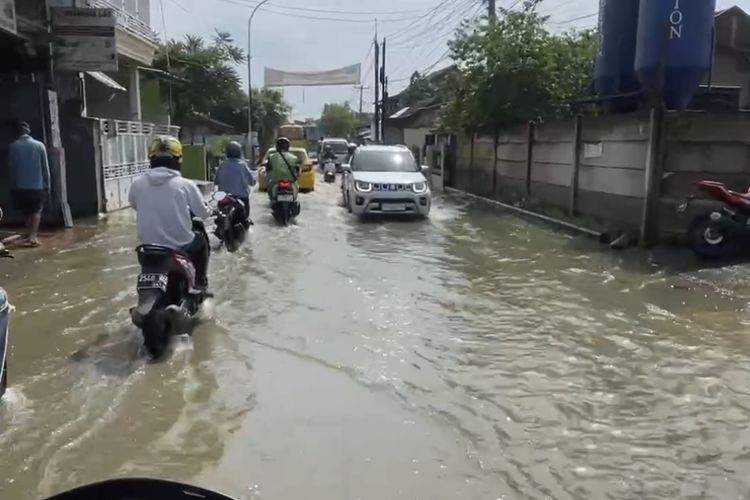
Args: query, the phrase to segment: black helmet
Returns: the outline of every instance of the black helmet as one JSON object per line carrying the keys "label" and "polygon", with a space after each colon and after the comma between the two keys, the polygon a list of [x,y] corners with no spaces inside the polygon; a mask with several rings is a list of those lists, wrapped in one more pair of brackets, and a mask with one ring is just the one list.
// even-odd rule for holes
{"label": "black helmet", "polygon": [[227,158],[233,158],[238,159],[242,158],[242,147],[240,143],[236,141],[230,141],[226,146],[225,150]]}
{"label": "black helmet", "polygon": [[279,151],[284,152],[289,151],[289,150],[291,146],[289,139],[285,137],[281,137],[277,139],[276,144],[276,149]]}

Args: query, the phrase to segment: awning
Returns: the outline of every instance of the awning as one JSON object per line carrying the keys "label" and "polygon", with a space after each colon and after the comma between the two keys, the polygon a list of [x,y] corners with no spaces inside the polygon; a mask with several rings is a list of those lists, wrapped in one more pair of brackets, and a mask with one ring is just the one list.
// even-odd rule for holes
{"label": "awning", "polygon": [[85,73],[98,81],[103,84],[113,89],[126,92],[128,90],[116,81],[102,72],[94,71],[89,71]]}

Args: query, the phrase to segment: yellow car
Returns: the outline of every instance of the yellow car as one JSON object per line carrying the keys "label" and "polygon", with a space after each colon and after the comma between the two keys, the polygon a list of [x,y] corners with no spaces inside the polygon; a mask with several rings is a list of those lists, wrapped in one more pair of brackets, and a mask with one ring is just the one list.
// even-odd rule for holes
{"label": "yellow car", "polygon": [[[314,191],[315,185],[315,175],[312,162],[304,148],[292,147],[289,151],[296,156],[301,166],[301,170],[298,182],[300,191],[306,192]],[[265,166],[267,163],[269,155],[273,150],[268,151],[262,163],[258,173],[258,185],[260,191],[267,191],[267,178]]]}

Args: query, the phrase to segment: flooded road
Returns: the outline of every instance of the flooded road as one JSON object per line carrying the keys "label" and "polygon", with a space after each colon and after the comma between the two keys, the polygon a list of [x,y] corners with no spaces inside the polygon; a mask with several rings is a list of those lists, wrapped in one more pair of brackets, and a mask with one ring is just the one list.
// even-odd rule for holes
{"label": "flooded road", "polygon": [[261,196],[256,196],[251,241],[236,254],[215,253],[210,267],[213,298],[205,306],[192,339],[176,339],[173,351],[164,362],[150,363],[140,347],[139,333],[128,322],[137,271],[133,213],[115,212],[97,226],[82,227],[48,241],[43,249],[20,252],[16,261],[0,261],[0,280],[17,308],[11,322],[10,393],[0,406],[0,499],[37,499],[83,483],[116,476],[153,476],[188,481],[244,499],[421,499],[742,498],[750,489],[750,310],[750,274],[744,266],[702,270],[660,268],[642,255],[606,253],[593,243],[458,199],[439,199],[429,221],[359,223],[338,206],[338,187],[322,185],[305,198],[299,225],[283,229],[273,224]]}

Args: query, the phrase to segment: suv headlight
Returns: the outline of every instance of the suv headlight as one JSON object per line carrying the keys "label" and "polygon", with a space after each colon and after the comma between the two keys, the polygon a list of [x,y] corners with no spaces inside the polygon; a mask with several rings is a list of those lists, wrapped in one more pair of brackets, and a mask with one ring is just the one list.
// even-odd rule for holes
{"label": "suv headlight", "polygon": [[428,187],[426,182],[420,182],[412,184],[412,190],[417,194],[423,194],[427,192],[428,191]]}
{"label": "suv headlight", "polygon": [[372,191],[372,184],[368,182],[359,181],[355,181],[355,190],[356,190],[363,193]]}

